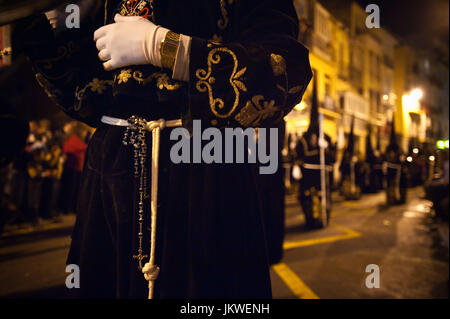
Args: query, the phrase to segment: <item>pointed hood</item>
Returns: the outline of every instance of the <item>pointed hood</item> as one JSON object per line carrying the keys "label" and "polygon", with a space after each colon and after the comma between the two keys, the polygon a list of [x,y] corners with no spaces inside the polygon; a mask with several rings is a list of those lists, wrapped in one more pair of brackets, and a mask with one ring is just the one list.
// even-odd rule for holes
{"label": "pointed hood", "polygon": [[372,133],[372,128],[370,124],[368,124],[367,131],[368,132],[366,138],[366,161],[371,161],[373,160],[375,156],[374,151],[372,145],[371,137]]}
{"label": "pointed hood", "polygon": [[378,127],[377,130],[377,143],[376,150],[379,152],[381,152],[381,127]]}
{"label": "pointed hood", "polygon": [[395,113],[394,113],[392,118],[391,127],[390,143],[388,143],[392,146],[398,146],[396,134],[395,123]]}
{"label": "pointed hood", "polygon": [[395,112],[392,117],[391,126],[390,140],[389,144],[386,149],[386,152],[391,151],[395,151],[398,155],[400,151],[400,147],[397,141],[395,125]]}
{"label": "pointed hood", "polygon": [[353,114],[352,116],[350,133],[348,139],[347,147],[345,151],[347,153],[352,156],[354,155],[355,140],[354,135],[355,116]]}
{"label": "pointed hood", "polygon": [[314,76],[313,81],[312,104],[311,102],[310,120],[309,127],[307,131],[309,134],[314,133],[319,134],[319,106],[318,99],[317,84],[317,80],[316,76]]}

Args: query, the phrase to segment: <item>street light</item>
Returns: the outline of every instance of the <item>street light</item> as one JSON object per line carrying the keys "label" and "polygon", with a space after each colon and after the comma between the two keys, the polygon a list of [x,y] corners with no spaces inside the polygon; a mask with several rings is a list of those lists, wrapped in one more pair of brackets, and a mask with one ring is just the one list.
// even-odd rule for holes
{"label": "street light", "polygon": [[419,101],[422,99],[423,95],[423,91],[421,89],[417,88],[413,90],[412,90],[410,94],[411,97],[416,100]]}
{"label": "street light", "polygon": [[438,140],[436,144],[438,149],[442,150],[449,149],[449,140]]}

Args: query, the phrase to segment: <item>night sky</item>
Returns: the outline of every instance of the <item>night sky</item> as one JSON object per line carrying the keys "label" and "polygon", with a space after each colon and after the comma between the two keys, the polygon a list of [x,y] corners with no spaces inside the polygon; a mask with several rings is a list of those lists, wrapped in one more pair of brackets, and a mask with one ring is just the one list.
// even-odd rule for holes
{"label": "night sky", "polygon": [[379,5],[381,14],[381,20],[382,26],[386,27],[394,33],[403,37],[413,44],[417,44],[420,47],[432,48],[441,53],[448,62],[449,15],[449,0],[357,0],[364,7],[371,3]]}

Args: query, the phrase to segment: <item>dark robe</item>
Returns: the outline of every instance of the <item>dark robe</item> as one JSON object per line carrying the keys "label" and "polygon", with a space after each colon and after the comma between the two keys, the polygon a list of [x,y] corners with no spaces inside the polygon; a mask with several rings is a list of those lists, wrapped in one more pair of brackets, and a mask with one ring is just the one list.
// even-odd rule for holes
{"label": "dark robe", "polygon": [[[285,127],[284,120],[280,126],[278,132],[278,169],[274,174],[258,175],[260,186],[260,196],[261,210],[263,211],[265,231],[266,235],[269,260],[270,265],[278,263],[282,260],[283,254],[283,246],[285,231],[285,187],[284,182],[285,172],[282,163],[282,157],[281,152],[284,145]],[[269,145],[270,134],[267,134],[267,149]]]}
{"label": "dark robe", "polygon": [[[323,226],[320,219],[321,209],[321,192],[322,188],[321,183],[320,156],[320,149],[318,143],[318,134],[307,131],[300,139],[297,145],[296,150],[297,155],[300,165],[302,176],[299,182],[299,198],[308,228]],[[325,150],[326,178],[326,187],[327,205],[326,209],[328,222],[331,212],[331,187],[333,179],[333,166],[335,159],[335,152],[329,136],[325,135],[328,146]],[[316,135],[316,142],[314,143],[311,137],[312,133]]]}
{"label": "dark robe", "polygon": [[341,181],[340,193],[348,200],[356,200],[361,197],[365,174],[364,169],[364,163],[358,160],[356,160],[348,152],[344,152],[344,156],[340,165]]}
{"label": "dark robe", "polygon": [[369,125],[368,130],[368,134],[366,138],[366,153],[365,160],[362,166],[363,183],[362,184],[364,193],[374,193],[378,192],[381,188],[381,181],[379,177],[379,174],[381,170],[380,160],[376,153],[378,153],[372,149],[371,134],[371,128]]}
{"label": "dark robe", "polygon": [[406,202],[408,178],[407,169],[405,162],[402,158],[402,154],[401,150],[398,145],[394,144],[390,144],[386,150],[386,159],[385,163],[386,167],[385,173],[386,185],[386,196],[387,204],[390,205],[402,204]]}
{"label": "dark robe", "polygon": [[[298,20],[291,0],[243,0],[235,1],[203,0],[194,1],[176,0],[154,1],[154,21],[164,27],[193,37],[190,56],[190,82],[184,83],[171,80],[171,71],[149,66],[128,67],[110,72],[103,71],[92,37],[93,32],[106,21],[111,21],[119,1],[109,1],[107,17],[102,16],[105,8],[100,7],[93,23],[81,23],[82,29],[67,30],[61,39],[54,39],[50,27],[43,17],[25,24],[28,54],[37,73],[37,79],[48,93],[67,114],[98,128],[89,143],[79,192],[76,223],[68,263],[80,265],[81,289],[72,289],[83,298],[146,298],[148,286],[133,257],[137,250],[137,181],[134,176],[132,147],[122,144],[124,128],[104,125],[99,120],[103,114],[126,119],[134,114],[149,120],[163,118],[168,120],[182,118],[184,127],[190,128],[193,119],[202,119],[202,127],[276,127],[283,117],[300,101],[312,76],[306,48],[297,42]],[[170,147],[176,142],[169,140],[170,128],[162,130],[161,141],[157,241],[157,263],[161,269],[155,292],[157,298],[271,298],[267,246],[259,202],[260,191],[254,165],[244,164],[173,164],[169,157]],[[144,253],[149,251],[149,211],[147,207],[145,217]]]}

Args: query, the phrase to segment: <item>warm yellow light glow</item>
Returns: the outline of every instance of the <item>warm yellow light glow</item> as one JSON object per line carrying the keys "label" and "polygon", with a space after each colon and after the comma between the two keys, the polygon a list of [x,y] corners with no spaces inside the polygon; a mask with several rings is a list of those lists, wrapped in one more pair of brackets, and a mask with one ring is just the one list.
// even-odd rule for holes
{"label": "warm yellow light glow", "polygon": [[305,127],[309,125],[309,121],[307,120],[303,120],[299,122],[300,124],[300,126],[304,126]]}
{"label": "warm yellow light glow", "polygon": [[418,100],[411,95],[405,94],[407,95],[403,95],[402,99],[402,103],[404,108],[405,113],[414,112],[419,112],[420,110],[420,104]]}
{"label": "warm yellow light glow", "polygon": [[298,111],[303,111],[306,107],[306,103],[303,101],[300,102],[300,103],[295,106],[295,110]]}
{"label": "warm yellow light glow", "polygon": [[423,91],[421,89],[417,88],[418,89],[414,89],[410,94],[410,96],[414,99],[418,101],[422,99],[423,95]]}
{"label": "warm yellow light glow", "polygon": [[435,161],[435,156],[431,155],[433,156],[429,156],[429,160],[431,161]]}
{"label": "warm yellow light glow", "polygon": [[419,153],[419,149],[418,148],[414,148],[413,151],[414,154],[418,154]]}
{"label": "warm yellow light glow", "polygon": [[410,156],[408,156],[407,159],[408,162],[412,162],[413,160],[414,159]]}
{"label": "warm yellow light glow", "polygon": [[383,94],[383,99],[384,101],[388,101],[389,99],[389,97],[386,93],[384,96]]}

